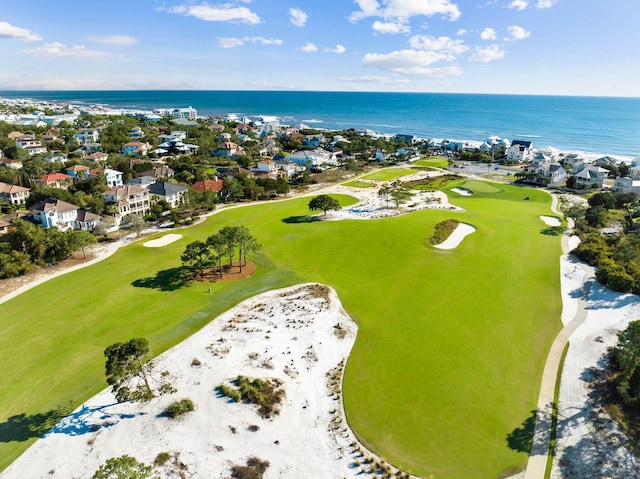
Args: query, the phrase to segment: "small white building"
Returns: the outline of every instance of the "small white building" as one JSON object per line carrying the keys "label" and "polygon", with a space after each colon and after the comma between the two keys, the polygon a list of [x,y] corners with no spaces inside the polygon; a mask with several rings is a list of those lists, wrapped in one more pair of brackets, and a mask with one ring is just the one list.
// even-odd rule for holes
{"label": "small white building", "polygon": [[640,180],[627,177],[620,177],[615,180],[614,184],[613,191],[617,192],[628,193],[633,193],[640,196]]}
{"label": "small white building", "polygon": [[507,160],[515,162],[525,162],[530,160],[532,156],[533,152],[533,146],[531,141],[519,140],[513,140],[510,147],[507,151]]}

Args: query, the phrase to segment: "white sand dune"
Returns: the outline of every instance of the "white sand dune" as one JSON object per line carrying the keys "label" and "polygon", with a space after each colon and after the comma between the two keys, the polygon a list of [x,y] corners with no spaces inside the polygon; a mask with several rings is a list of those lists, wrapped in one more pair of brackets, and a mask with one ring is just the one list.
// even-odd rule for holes
{"label": "white sand dune", "polygon": [[[270,462],[265,478],[328,478],[357,477],[363,469],[353,466],[354,461],[362,459],[356,439],[344,420],[340,391],[342,368],[355,340],[357,327],[343,309],[334,290],[326,286],[306,285],[265,293],[247,300],[214,320],[199,332],[157,358],[157,371],[167,370],[178,393],[157,397],[147,404],[132,403],[116,404],[110,391],[106,390],[91,399],[38,441],[0,475],[1,479],[90,477],[105,459],[128,454],[150,465],[160,452],[167,452],[184,464],[185,477],[221,478],[229,477],[232,464],[244,465],[248,457],[253,456]],[[216,393],[216,386],[239,375],[255,378],[276,378],[282,381],[286,395],[279,414],[270,419],[262,419],[252,405],[232,402]],[[196,410],[179,419],[162,417],[167,404],[187,397],[195,402]],[[155,469],[163,477],[181,477],[170,472],[171,466]]]}

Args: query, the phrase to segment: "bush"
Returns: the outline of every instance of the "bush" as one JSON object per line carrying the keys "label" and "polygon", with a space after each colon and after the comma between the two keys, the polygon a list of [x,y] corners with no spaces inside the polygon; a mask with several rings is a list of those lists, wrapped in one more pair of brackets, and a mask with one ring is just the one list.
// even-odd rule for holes
{"label": "bush", "polygon": [[165,464],[171,457],[171,454],[167,452],[160,452],[156,457],[153,464],[161,466]]}
{"label": "bush", "polygon": [[284,395],[284,390],[279,388],[282,383],[276,379],[267,380],[257,379],[252,380],[244,376],[238,376],[234,382],[238,389],[222,384],[215,389],[222,395],[228,397],[237,402],[242,400],[257,405],[259,414],[263,417],[268,418],[279,413],[278,405],[280,404]]}
{"label": "bush", "polygon": [[192,400],[188,399],[183,399],[170,404],[166,409],[166,413],[168,417],[172,418],[176,418],[194,410],[195,406]]}
{"label": "bush", "polygon": [[250,457],[247,461],[245,466],[234,465],[232,468],[232,477],[235,479],[261,479],[265,471],[269,467],[270,463],[255,457]]}
{"label": "bush", "polygon": [[442,243],[447,240],[454,230],[456,229],[460,222],[455,219],[447,219],[435,225],[434,232],[428,240],[431,245],[438,245]]}

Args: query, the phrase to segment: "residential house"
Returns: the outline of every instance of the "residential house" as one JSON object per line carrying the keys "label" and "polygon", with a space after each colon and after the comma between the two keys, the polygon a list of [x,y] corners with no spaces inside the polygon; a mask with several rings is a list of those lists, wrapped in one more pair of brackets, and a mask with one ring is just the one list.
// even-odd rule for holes
{"label": "residential house", "polygon": [[107,186],[111,188],[119,186],[123,186],[123,173],[119,171],[111,169],[104,167],[106,168],[97,168],[91,169],[89,173],[89,177],[104,177],[106,182]]}
{"label": "residential house", "polygon": [[263,146],[258,153],[262,156],[272,156],[280,152],[280,150],[275,139],[273,138],[268,138],[263,141]]}
{"label": "residential house", "polygon": [[576,173],[586,166],[584,159],[579,155],[574,153],[570,153],[565,155],[562,159],[562,163],[568,171],[571,171],[572,173]]}
{"label": "residential house", "polygon": [[162,109],[153,110],[156,114],[167,117],[188,119],[193,120],[197,119],[197,110],[190,106],[186,108]]}
{"label": "residential house", "polygon": [[131,129],[129,133],[129,137],[132,141],[136,141],[144,138],[145,135],[143,131],[140,127],[135,127]]}
{"label": "residential house", "polygon": [[24,135],[16,139],[16,147],[24,150],[28,152],[31,157],[37,154],[42,154],[47,152],[47,148],[41,144],[40,140],[36,139],[36,137],[31,135]]}
{"label": "residential house", "polygon": [[235,143],[228,141],[224,141],[226,142],[221,143],[219,147],[211,151],[211,155],[228,158],[237,158],[246,154],[244,149],[240,146]]}
{"label": "residential house", "polygon": [[297,173],[302,172],[306,170],[306,166],[294,163],[290,161],[285,157],[281,158],[274,157],[274,162],[277,168],[285,174],[289,179],[293,177]]}
{"label": "residential house", "polygon": [[213,132],[219,134],[223,132],[224,130],[224,126],[217,123],[213,124],[210,124],[208,128]]}
{"label": "residential house", "polygon": [[132,141],[125,144],[123,148],[123,154],[129,156],[141,156],[146,155],[150,147],[149,143],[144,143],[137,141]]}
{"label": "residential house", "polygon": [[604,182],[608,175],[608,170],[595,166],[590,165],[586,167],[573,176],[576,180],[576,188],[596,189],[603,188]]}
{"label": "residential house", "polygon": [[15,141],[19,139],[21,137],[25,136],[25,133],[23,132],[17,131],[13,131],[7,134],[7,138],[8,138]]}
{"label": "residential house", "polygon": [[87,179],[90,175],[90,168],[84,165],[74,165],[65,169],[66,174],[76,179]]}
{"label": "residential house", "polygon": [[7,159],[9,158],[0,157],[0,166],[4,166],[4,167],[18,170],[22,168],[23,168],[23,163],[21,160]]}
{"label": "residential house", "polygon": [[222,190],[224,182],[216,176],[214,179],[207,179],[194,182],[191,186],[195,191],[202,193],[206,191],[212,191],[218,193]]}
{"label": "residential house", "polygon": [[138,186],[126,184],[124,185],[115,187],[103,193],[102,194],[107,206],[116,206],[120,217],[123,217],[129,214],[137,214],[142,216],[150,212],[150,203],[149,190]]}
{"label": "residential house", "polygon": [[154,166],[152,170],[148,170],[140,173],[140,176],[149,176],[157,179],[160,178],[172,178],[175,174],[175,170],[165,165],[161,165],[159,166]]}
{"label": "residential house", "polygon": [[59,131],[55,128],[51,128],[44,133],[42,137],[42,141],[47,144],[55,142],[58,142],[63,143],[64,139],[59,137],[58,135]]}
{"label": "residential house", "polygon": [[185,193],[189,190],[187,188],[179,185],[167,182],[158,181],[149,186],[148,188],[152,201],[157,202],[163,200],[167,202],[172,208],[179,206],[183,201]]}
{"label": "residential house", "polygon": [[92,143],[98,143],[100,135],[100,129],[80,129],[74,134],[74,138],[80,146],[86,145]]}
{"label": "residential house", "polygon": [[31,189],[8,183],[0,182],[0,199],[8,204],[15,205],[23,205],[30,194],[30,190]]}
{"label": "residential house", "polygon": [[102,163],[107,161],[109,155],[106,153],[101,152],[98,152],[91,154],[84,157],[84,160],[92,161],[98,163]]}
{"label": "residential house", "polygon": [[141,176],[128,180],[127,183],[128,184],[141,187],[143,188],[147,188],[151,185],[156,182],[156,178],[152,176],[148,176],[144,175],[146,176]]}
{"label": "residential house", "polygon": [[616,179],[615,179],[613,191],[617,192],[628,193],[633,193],[640,196],[640,180],[627,177],[621,177]]}
{"label": "residential house", "polygon": [[531,141],[519,140],[513,140],[510,147],[507,151],[507,161],[518,162],[516,163],[522,162],[529,161],[532,155],[533,151],[533,146]]}
{"label": "residential house", "polygon": [[261,160],[256,162],[256,169],[258,172],[267,173],[271,173],[275,174],[278,169],[276,163],[272,160]]}
{"label": "residential house", "polygon": [[49,187],[57,188],[66,190],[73,182],[73,177],[63,173],[50,173],[45,175],[41,178],[37,180],[40,183]]}
{"label": "residential house", "polygon": [[44,157],[44,160],[50,163],[54,163],[59,162],[65,164],[68,159],[68,154],[56,149],[51,149],[48,154]]}
{"label": "residential house", "polygon": [[535,170],[534,170],[536,174],[544,177],[549,179],[549,184],[557,184],[562,183],[566,181],[567,175],[566,171],[563,166],[556,162],[545,162],[539,164]]}
{"label": "residential house", "polygon": [[62,231],[75,230],[85,230],[90,231],[96,226],[101,219],[100,216],[82,209],[77,206],[58,199],[49,198],[36,204],[31,207],[31,214],[35,220],[40,222],[43,228],[56,227]]}
{"label": "residential house", "polygon": [[336,155],[321,148],[317,148],[313,150],[298,150],[286,157],[288,161],[313,168],[323,169],[338,165]]}
{"label": "residential house", "polygon": [[10,220],[9,220],[4,217],[0,217],[0,236],[5,234],[8,233],[10,224],[11,224]]}
{"label": "residential house", "polygon": [[500,152],[503,148],[506,150],[511,146],[511,142],[509,140],[503,139],[498,136],[490,136],[478,147],[482,153],[493,153]]}

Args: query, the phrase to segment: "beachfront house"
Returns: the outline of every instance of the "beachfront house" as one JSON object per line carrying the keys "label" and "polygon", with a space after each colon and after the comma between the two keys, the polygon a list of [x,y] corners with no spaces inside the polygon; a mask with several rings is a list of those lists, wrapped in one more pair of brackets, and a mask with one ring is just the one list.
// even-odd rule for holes
{"label": "beachfront house", "polygon": [[533,146],[531,141],[519,140],[513,140],[510,147],[507,151],[507,161],[514,162],[518,163],[528,161],[531,159],[533,152]]}
{"label": "beachfront house", "polygon": [[596,166],[590,165],[584,168],[574,175],[576,188],[583,189],[602,189],[604,182],[608,175],[608,170]]}
{"label": "beachfront house", "polygon": [[23,205],[26,201],[30,194],[30,189],[21,186],[3,182],[0,182],[0,201],[12,205]]}
{"label": "beachfront house", "polygon": [[614,192],[629,193],[633,193],[640,196],[640,180],[627,177],[620,177],[615,180],[613,190]]}

